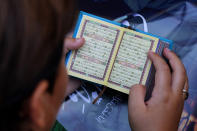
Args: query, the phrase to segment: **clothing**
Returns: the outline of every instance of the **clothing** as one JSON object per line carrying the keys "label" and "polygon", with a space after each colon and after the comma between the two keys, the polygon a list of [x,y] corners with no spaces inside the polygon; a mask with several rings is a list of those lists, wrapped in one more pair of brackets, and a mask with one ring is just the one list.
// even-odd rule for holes
{"label": "clothing", "polygon": [[167,8],[178,2],[186,1],[184,0],[124,0],[124,1],[130,8],[132,10],[135,12],[137,12],[145,8],[159,9],[159,10]]}
{"label": "clothing", "polygon": [[51,131],[66,131],[66,130],[56,119],[56,121],[51,129]]}

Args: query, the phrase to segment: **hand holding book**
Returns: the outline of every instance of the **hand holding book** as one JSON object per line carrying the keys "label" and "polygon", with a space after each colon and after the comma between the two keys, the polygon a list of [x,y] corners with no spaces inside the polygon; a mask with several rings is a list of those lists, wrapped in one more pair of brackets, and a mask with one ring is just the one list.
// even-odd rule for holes
{"label": "hand holding book", "polygon": [[[155,85],[151,99],[145,102],[144,101],[146,89],[143,85],[136,85],[131,88],[130,92],[128,106],[129,110],[129,119],[131,128],[136,131],[141,130],[151,131],[155,130],[160,131],[173,131],[177,130],[182,111],[184,104],[184,100],[183,89],[188,90],[188,81],[185,69],[179,58],[175,54],[166,48],[164,51],[164,56],[169,60],[170,66],[164,61],[161,57],[154,53],[149,53],[149,58],[152,60],[156,70]],[[172,72],[170,71],[170,67],[172,68]]]}
{"label": "hand holding book", "polygon": [[[85,42],[85,40],[83,38],[75,39],[68,36],[67,36],[64,41],[64,53],[65,57],[66,55],[69,51],[70,50],[74,50],[78,49],[83,46],[83,45]],[[68,84],[67,86],[65,95],[66,97],[70,94],[76,90],[74,89],[77,89],[80,85],[81,84],[79,80],[71,78],[69,78]]]}
{"label": "hand holding book", "polygon": [[[82,13],[78,22],[74,37],[79,38],[84,37],[86,41],[85,45],[80,49],[74,52],[68,57],[66,62],[69,75],[101,84],[128,94],[130,89],[129,102],[129,119],[131,128],[135,130],[177,130],[178,125],[184,102],[183,94],[182,91],[184,87],[188,88],[187,76],[183,65],[177,56],[167,49],[171,45],[171,41],[167,40],[166,39],[139,31],[134,31],[123,28],[107,20],[101,21],[104,19],[87,14]],[[151,78],[155,79],[155,84],[151,99],[144,101],[147,87],[152,79]],[[162,52],[169,61],[172,72],[170,70],[169,66],[162,57]],[[152,68],[154,64],[156,72],[156,76],[152,75],[154,73]],[[149,51],[149,57],[146,56]],[[162,50],[167,47],[163,52]],[[151,54],[149,50],[151,50]]]}

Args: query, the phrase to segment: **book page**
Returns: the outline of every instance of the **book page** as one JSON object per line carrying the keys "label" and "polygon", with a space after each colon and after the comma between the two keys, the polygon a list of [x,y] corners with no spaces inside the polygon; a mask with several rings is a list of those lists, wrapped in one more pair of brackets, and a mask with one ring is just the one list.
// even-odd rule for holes
{"label": "book page", "polygon": [[114,63],[108,82],[111,84],[125,88],[129,89],[132,85],[137,84],[142,84],[142,80],[144,75],[144,70],[145,72],[148,61],[147,55],[148,51],[152,49],[154,42],[155,41],[150,38],[145,36],[138,33],[137,34],[133,31],[134,32],[129,31],[125,31],[123,35],[122,41],[121,41],[117,55],[115,59]]}
{"label": "book page", "polygon": [[102,23],[99,23],[92,20],[84,20],[84,23],[82,27],[81,26],[81,31],[78,36],[85,38],[85,42],[84,46],[77,51],[75,51],[70,68],[71,71],[74,72],[78,73],[87,77],[89,77],[100,80],[104,80],[107,70],[113,50],[119,34],[119,30],[113,27],[111,27]]}

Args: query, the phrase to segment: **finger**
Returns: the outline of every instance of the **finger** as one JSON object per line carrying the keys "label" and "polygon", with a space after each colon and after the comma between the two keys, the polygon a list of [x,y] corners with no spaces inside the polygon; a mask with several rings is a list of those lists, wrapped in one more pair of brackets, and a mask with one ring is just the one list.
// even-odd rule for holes
{"label": "finger", "polygon": [[129,115],[133,115],[130,113],[134,112],[135,114],[139,112],[140,113],[144,112],[146,108],[145,102],[144,102],[146,91],[146,87],[142,85],[135,85],[131,87],[129,95],[128,107],[129,109]]}
{"label": "finger", "polygon": [[67,37],[66,39],[65,37],[64,44],[64,50],[66,54],[69,50],[74,50],[80,48],[82,45],[83,47],[84,42],[85,44],[85,39],[83,38],[75,38],[77,39]]}
{"label": "finger", "polygon": [[189,91],[189,85],[188,78],[187,76],[186,81],[184,87],[185,90]]}
{"label": "finger", "polygon": [[178,90],[182,92],[183,89],[185,85],[187,78],[186,71],[184,67],[184,66],[181,61],[174,53],[169,50],[170,49],[165,48],[164,51],[164,55],[169,61],[169,63],[171,67],[173,72],[172,73],[172,86],[173,90],[178,91]]}
{"label": "finger", "polygon": [[155,86],[154,90],[158,90],[162,92],[164,91],[168,91],[171,90],[171,75],[169,67],[167,64],[159,55],[152,52],[150,52],[149,51],[148,56],[153,63],[154,66],[156,70],[155,79]]}

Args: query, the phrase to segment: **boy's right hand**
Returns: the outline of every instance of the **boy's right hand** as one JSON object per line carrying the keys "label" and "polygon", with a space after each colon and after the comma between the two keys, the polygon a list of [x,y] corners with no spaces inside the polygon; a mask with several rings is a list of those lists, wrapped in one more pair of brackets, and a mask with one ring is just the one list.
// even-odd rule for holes
{"label": "boy's right hand", "polygon": [[150,51],[148,55],[152,61],[154,65],[156,70],[155,81],[155,86],[153,91],[152,96],[147,102],[144,102],[145,95],[146,91],[145,87],[141,85],[136,85],[132,87],[131,86],[128,105],[129,111],[129,120],[131,128],[135,131],[173,131],[177,130],[182,111],[184,105],[185,93],[183,93],[183,89],[188,90],[188,81],[186,73],[184,66],[178,57],[172,52],[168,49],[164,49],[164,55],[169,61],[170,65],[172,69],[172,73],[169,67],[165,61],[158,55]]}

